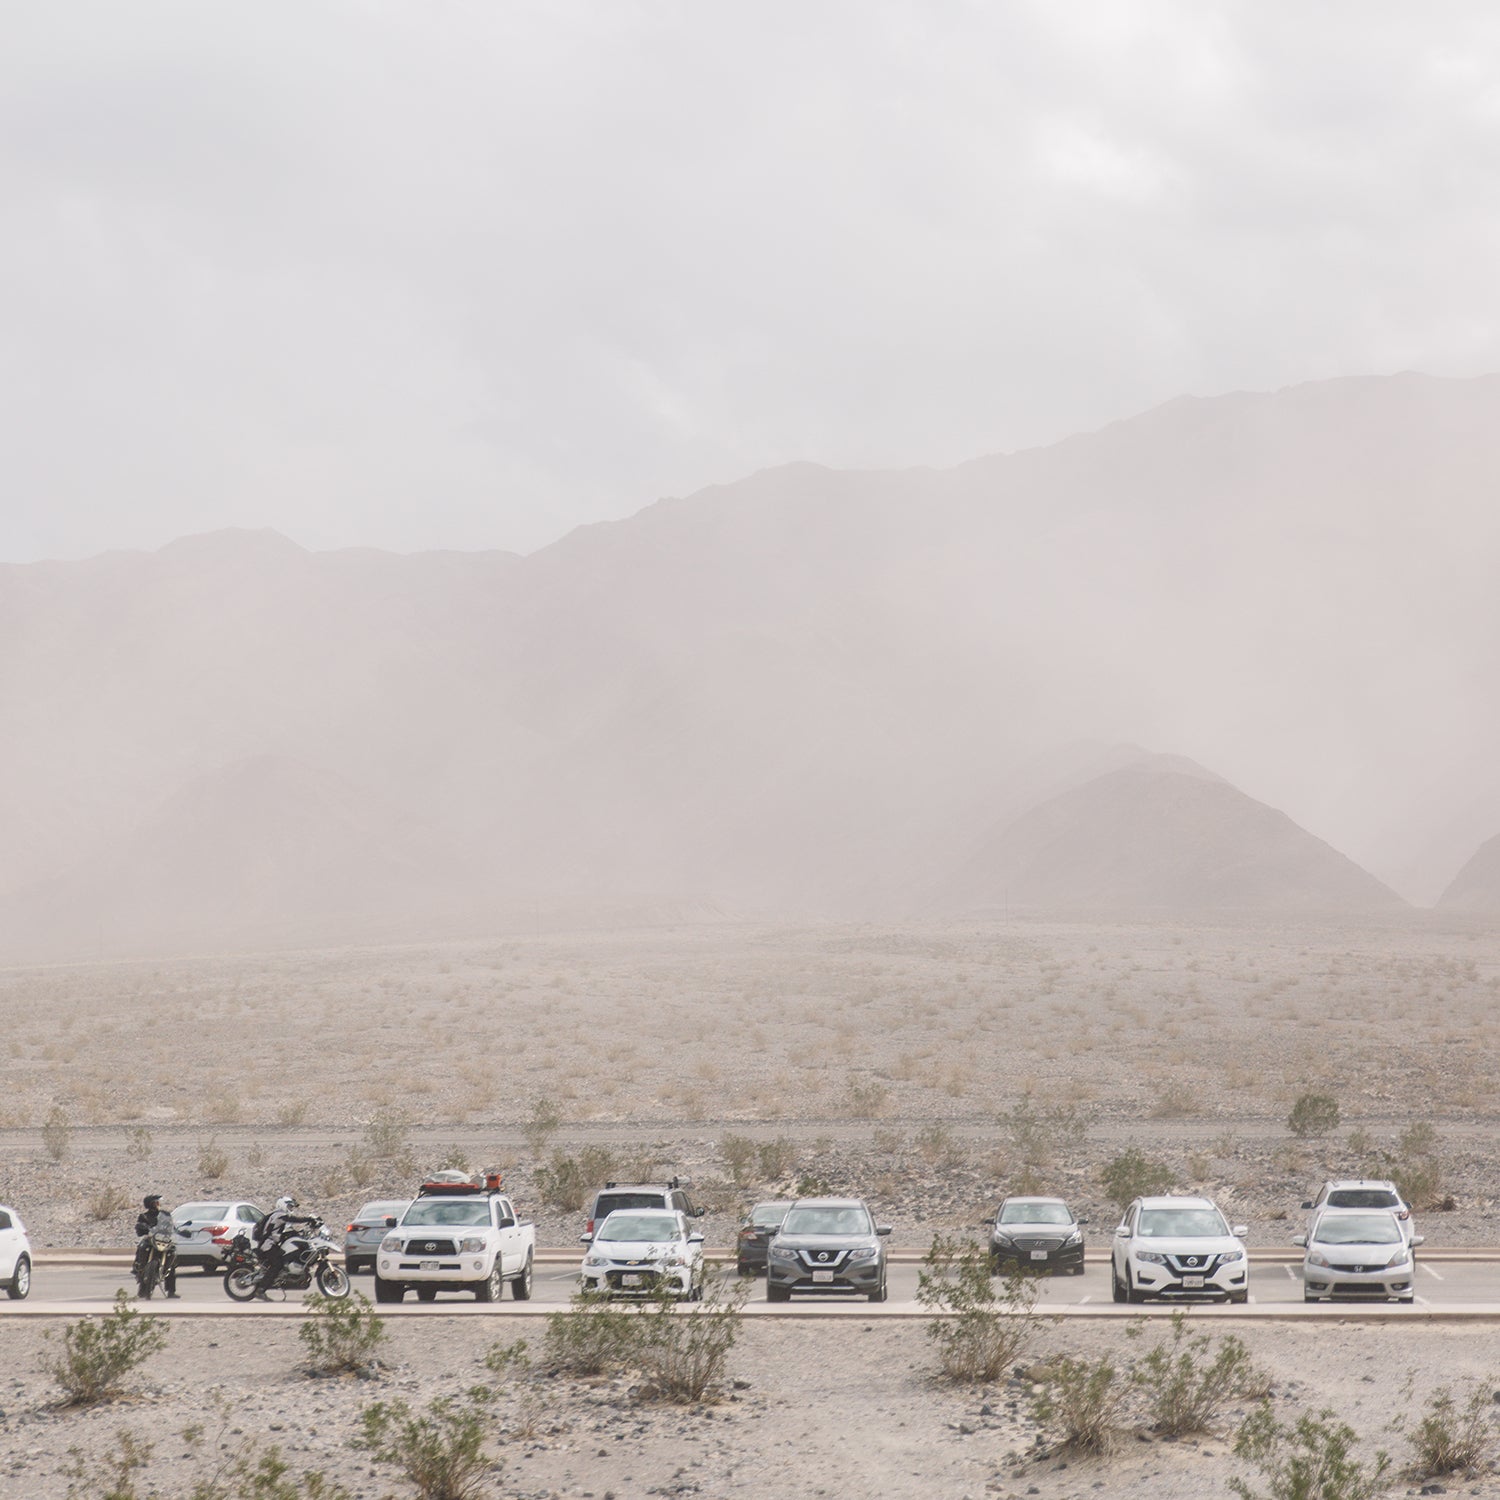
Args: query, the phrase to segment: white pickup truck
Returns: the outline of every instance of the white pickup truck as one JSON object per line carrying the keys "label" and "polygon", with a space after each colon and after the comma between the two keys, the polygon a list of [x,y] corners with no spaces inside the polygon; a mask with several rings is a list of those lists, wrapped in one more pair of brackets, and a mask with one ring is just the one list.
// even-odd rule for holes
{"label": "white pickup truck", "polygon": [[498,1174],[476,1183],[446,1173],[438,1179],[424,1184],[399,1220],[387,1219],[388,1232],[381,1243],[375,1261],[375,1300],[382,1303],[401,1302],[408,1289],[414,1289],[420,1301],[433,1301],[440,1291],[472,1292],[478,1302],[498,1302],[508,1281],[515,1300],[529,1300],[533,1285],[534,1226],[518,1219],[510,1198],[500,1191]]}

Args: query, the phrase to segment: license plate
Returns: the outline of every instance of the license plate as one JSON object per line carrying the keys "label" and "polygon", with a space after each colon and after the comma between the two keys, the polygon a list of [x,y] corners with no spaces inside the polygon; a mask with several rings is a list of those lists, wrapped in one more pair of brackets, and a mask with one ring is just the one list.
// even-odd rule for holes
{"label": "license plate", "polygon": [[1045,1261],[1048,1257],[1048,1252],[1045,1250],[1032,1250],[1030,1253],[1030,1259],[1034,1261]]}
{"label": "license plate", "polygon": [[621,1276],[621,1285],[633,1287],[642,1285],[642,1278],[639,1274],[627,1273]]}
{"label": "license plate", "polygon": [[1188,1275],[1183,1278],[1183,1284],[1186,1289],[1202,1289],[1205,1285],[1205,1277],[1201,1275]]}
{"label": "license plate", "polygon": [[438,1271],[440,1263],[436,1260],[423,1260],[419,1262],[419,1269],[425,1272]]}
{"label": "license plate", "polygon": [[830,1270],[814,1270],[812,1273],[812,1279],[815,1284],[828,1284],[833,1282],[835,1278],[835,1273]]}

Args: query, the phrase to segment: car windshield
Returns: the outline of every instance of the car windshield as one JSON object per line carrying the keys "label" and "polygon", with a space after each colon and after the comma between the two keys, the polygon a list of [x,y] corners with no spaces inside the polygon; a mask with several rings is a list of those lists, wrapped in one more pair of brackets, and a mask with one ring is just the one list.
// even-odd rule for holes
{"label": "car windshield", "polygon": [[998,1221],[1003,1224],[1039,1224],[1068,1225],[1074,1221],[1065,1205],[1058,1203],[1049,1203],[1021,1201],[1004,1203]]}
{"label": "car windshield", "polygon": [[872,1231],[869,1215],[863,1207],[848,1206],[844,1207],[795,1207],[789,1210],[781,1227],[781,1233],[788,1235],[823,1235],[836,1236],[869,1235]]}
{"label": "car windshield", "polygon": [[662,1191],[644,1191],[640,1192],[618,1192],[600,1193],[597,1197],[593,1216],[596,1221],[602,1220],[617,1210],[649,1208],[661,1209],[667,1206]]}
{"label": "car windshield", "polygon": [[489,1204],[484,1201],[419,1201],[412,1204],[402,1219],[402,1225],[423,1226],[470,1226],[487,1225],[490,1221]]}
{"label": "car windshield", "polygon": [[754,1226],[763,1228],[779,1226],[785,1218],[789,1205],[785,1203],[771,1203],[756,1206],[752,1211],[749,1222]]}
{"label": "car windshield", "polygon": [[1209,1237],[1227,1237],[1229,1232],[1222,1215],[1214,1208],[1165,1208],[1161,1209],[1141,1209],[1138,1232],[1143,1237],[1182,1238]]}
{"label": "car windshield", "polygon": [[1395,1220],[1389,1213],[1375,1214],[1342,1214],[1326,1215],[1320,1220],[1315,1235],[1317,1242],[1334,1245],[1373,1244],[1392,1244],[1402,1242],[1404,1238]]}
{"label": "car windshield", "polygon": [[611,1214],[599,1231],[597,1239],[613,1241],[663,1243],[679,1239],[679,1229],[675,1216],[624,1212]]}
{"label": "car windshield", "polygon": [[226,1203],[191,1203],[179,1207],[171,1214],[174,1221],[180,1224],[192,1221],[207,1220],[217,1221],[227,1218],[231,1211],[231,1205]]}
{"label": "car windshield", "polygon": [[1329,1208],[1352,1209],[1394,1209],[1400,1207],[1398,1195],[1393,1191],[1386,1189],[1338,1189],[1329,1193],[1327,1203]]}

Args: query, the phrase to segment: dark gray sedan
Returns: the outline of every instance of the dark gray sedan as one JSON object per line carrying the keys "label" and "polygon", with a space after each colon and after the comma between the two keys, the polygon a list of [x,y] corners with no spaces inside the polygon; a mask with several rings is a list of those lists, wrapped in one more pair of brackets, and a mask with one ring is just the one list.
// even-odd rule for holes
{"label": "dark gray sedan", "polygon": [[754,1275],[765,1270],[769,1243],[781,1225],[790,1206],[791,1201],[770,1201],[756,1204],[746,1217],[738,1233],[736,1245],[737,1273],[743,1277]]}
{"label": "dark gray sedan", "polygon": [[1063,1199],[1019,1196],[1004,1199],[993,1220],[984,1225],[990,1229],[989,1257],[992,1272],[998,1275],[1013,1267],[1036,1271],[1062,1271],[1079,1276],[1084,1272],[1084,1235],[1079,1223]]}
{"label": "dark gray sedan", "polygon": [[378,1247],[388,1231],[387,1218],[399,1219],[410,1206],[410,1200],[377,1200],[364,1205],[347,1227],[344,1251],[346,1269],[351,1275],[363,1271],[373,1271]]}

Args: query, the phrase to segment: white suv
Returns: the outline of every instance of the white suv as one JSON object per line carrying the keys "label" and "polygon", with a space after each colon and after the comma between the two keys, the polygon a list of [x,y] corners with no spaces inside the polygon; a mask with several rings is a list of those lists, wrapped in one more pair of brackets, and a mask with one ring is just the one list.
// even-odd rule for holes
{"label": "white suv", "polygon": [[1389,1211],[1395,1216],[1409,1247],[1416,1237],[1411,1210],[1392,1181],[1372,1179],[1345,1179],[1325,1182],[1314,1199],[1302,1203],[1302,1209],[1307,1212],[1306,1233],[1311,1234],[1323,1210]]}
{"label": "white suv", "polygon": [[1242,1237],[1248,1232],[1245,1226],[1229,1227],[1213,1201],[1202,1197],[1164,1196],[1139,1198],[1130,1205],[1115,1234],[1112,1253],[1112,1289],[1115,1302],[1142,1302],[1149,1298],[1220,1297],[1234,1304],[1248,1301],[1248,1264]]}
{"label": "white suv", "polygon": [[32,1249],[23,1223],[14,1210],[0,1205],[0,1286],[11,1300],[21,1300],[28,1296],[31,1284]]}
{"label": "white suv", "polygon": [[375,1300],[380,1303],[401,1302],[407,1289],[415,1289],[419,1301],[434,1301],[439,1291],[468,1291],[480,1302],[497,1302],[508,1280],[515,1300],[529,1300],[533,1288],[534,1228],[530,1222],[519,1222],[510,1199],[499,1191],[497,1174],[477,1183],[437,1180],[424,1184],[400,1218],[386,1217],[388,1230],[375,1257]]}

